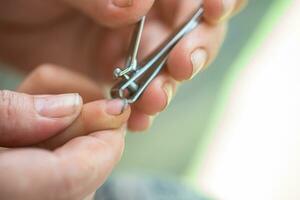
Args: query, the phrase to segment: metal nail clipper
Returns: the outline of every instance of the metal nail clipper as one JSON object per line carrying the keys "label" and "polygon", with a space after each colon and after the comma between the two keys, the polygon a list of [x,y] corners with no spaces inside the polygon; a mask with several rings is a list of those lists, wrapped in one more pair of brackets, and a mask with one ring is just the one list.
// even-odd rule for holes
{"label": "metal nail clipper", "polygon": [[196,12],[179,30],[156,51],[148,58],[144,62],[138,63],[138,53],[141,41],[146,18],[145,15],[137,24],[133,34],[125,67],[121,69],[122,68],[115,68],[114,74],[115,78],[119,80],[117,84],[111,89],[111,96],[114,98],[118,98],[126,100],[130,104],[136,102],[151,82],[160,72],[166,63],[168,55],[175,45],[187,34],[196,28],[200,24],[200,20],[202,16],[204,11],[202,7],[196,11]]}

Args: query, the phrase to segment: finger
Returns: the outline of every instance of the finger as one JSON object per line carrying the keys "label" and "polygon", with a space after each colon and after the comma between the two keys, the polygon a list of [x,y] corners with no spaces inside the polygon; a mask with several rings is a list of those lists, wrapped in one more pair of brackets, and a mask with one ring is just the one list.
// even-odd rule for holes
{"label": "finger", "polygon": [[78,116],[82,107],[82,102],[81,97],[77,94],[72,94],[40,96],[33,96],[21,93],[17,93],[9,91],[0,91],[0,146],[7,147],[29,145],[37,143],[55,135],[70,125]]}
{"label": "finger", "polygon": [[248,0],[238,0],[232,15],[233,16],[237,14],[241,11],[247,6],[248,2]]}
{"label": "finger", "polygon": [[138,0],[88,0],[90,1],[82,0],[61,0],[66,2],[72,6],[80,10],[95,20],[102,25],[110,27],[122,26],[136,22],[139,19],[147,13],[152,6],[154,0],[142,0],[144,1]]}
{"label": "finger", "polygon": [[126,123],[130,115],[130,108],[127,103],[126,104],[124,100],[117,99],[113,100],[103,100],[89,103],[84,105],[81,113],[74,123],[64,131],[61,134],[57,135],[50,139],[39,144],[38,146],[49,149],[54,149],[62,145],[73,138],[86,135],[92,132],[107,130],[115,129],[119,128]]}
{"label": "finger", "polygon": [[157,1],[157,7],[159,12],[158,15],[163,19],[167,26],[177,26],[183,23],[186,19],[190,17],[193,12],[198,8],[199,8],[202,2],[197,0],[184,0],[186,1],[178,0],[163,0],[161,1]]}
{"label": "finger", "polygon": [[137,109],[133,109],[132,113],[128,122],[128,129],[133,132],[139,132],[147,130],[151,126],[152,122],[152,117],[151,117],[143,112],[142,112]]}
{"label": "finger", "polygon": [[220,47],[223,42],[226,31],[226,25],[222,24],[214,25],[214,26],[207,24],[203,24],[195,30],[180,41],[175,47],[170,54],[167,67],[172,77],[179,81],[188,80],[194,77],[198,73],[206,67],[215,57],[219,51]]}
{"label": "finger", "polygon": [[148,115],[154,115],[159,112],[163,111],[170,103],[174,95],[176,87],[176,82],[169,76],[165,73],[159,75],[149,86],[145,91],[139,100],[136,102],[135,107],[140,111]]}
{"label": "finger", "polygon": [[105,95],[101,92],[105,90],[99,86],[91,80],[83,75],[71,71],[64,68],[49,64],[47,64],[39,67],[32,72],[23,82],[19,87],[18,91],[25,93],[32,94],[50,94],[73,93],[79,93],[82,98],[84,102],[89,102],[101,99]]}
{"label": "finger", "polygon": [[[174,92],[176,88],[176,82],[167,73],[163,73],[163,75],[159,75],[149,86],[143,94],[138,102],[135,103],[133,110],[138,109],[142,112],[147,115],[154,115],[159,112],[165,109],[170,102],[173,96]],[[140,54],[140,57],[144,58],[150,55],[157,47],[161,43],[169,36],[170,30],[165,27],[159,23],[151,22],[145,27],[145,31],[143,37],[143,41]]]}
{"label": "finger", "polygon": [[[160,12],[160,14],[167,23],[169,25],[178,25],[183,23],[195,10],[195,9],[199,8],[202,3],[205,10],[205,16],[206,21],[210,22],[215,23],[226,20],[241,9],[246,4],[247,0],[201,0],[203,1],[187,0],[184,1],[180,0],[165,0],[163,1],[158,1]],[[170,9],[174,12],[169,12]]]}
{"label": "finger", "polygon": [[23,149],[5,152],[0,154],[0,171],[5,171],[5,173],[0,173],[0,190],[1,198],[19,200],[28,199],[33,200],[42,199],[82,199],[89,195],[102,185],[120,158],[123,151],[124,143],[124,138],[125,128],[111,131],[97,132],[91,135],[74,139],[53,153],[46,151],[34,149]]}
{"label": "finger", "polygon": [[245,4],[246,6],[247,0],[203,0],[204,2],[205,15],[205,19],[210,22],[215,23],[226,20],[241,9],[242,9]]}

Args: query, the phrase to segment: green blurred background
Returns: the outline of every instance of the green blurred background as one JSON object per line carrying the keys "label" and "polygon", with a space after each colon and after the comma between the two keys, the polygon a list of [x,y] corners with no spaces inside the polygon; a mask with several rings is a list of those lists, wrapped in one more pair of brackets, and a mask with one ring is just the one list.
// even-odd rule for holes
{"label": "green blurred background", "polygon": [[[199,147],[204,149],[209,140],[209,136],[206,132],[218,99],[220,98],[220,93],[223,87],[222,83],[234,61],[238,58],[241,51],[246,46],[247,42],[251,37],[267,11],[276,0],[250,0],[247,8],[230,22],[228,35],[218,58],[207,70],[192,81],[183,85],[178,92],[169,109],[160,115],[155,121],[152,128],[147,133],[139,134],[129,134],[127,138],[127,145],[124,156],[115,173],[147,173],[166,176],[179,177],[187,173],[185,172],[194,161],[196,151],[199,158]],[[0,73],[0,89],[14,89],[22,79],[22,75],[18,74],[6,66],[1,66]]]}
{"label": "green blurred background", "polygon": [[207,70],[192,81],[185,84],[180,88],[176,97],[172,102],[170,108],[159,116],[154,122],[153,127],[146,134],[136,135],[129,135],[127,139],[127,145],[124,157],[118,169],[119,172],[134,173],[140,172],[166,176],[184,176],[194,161],[195,156],[201,157],[201,150],[199,156],[199,148],[204,150],[209,140],[210,136],[207,131],[211,119],[217,105],[220,94],[223,88],[222,84],[230,69],[233,64],[238,58],[242,49],[248,45],[248,41],[255,32],[256,29],[272,4],[276,0],[250,0],[247,8],[230,22],[227,38],[217,59]]}

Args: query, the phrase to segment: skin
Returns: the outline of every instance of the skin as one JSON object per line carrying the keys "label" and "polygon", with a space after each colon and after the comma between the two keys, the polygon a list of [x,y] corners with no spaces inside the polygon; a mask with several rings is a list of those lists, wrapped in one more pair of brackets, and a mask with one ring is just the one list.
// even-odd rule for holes
{"label": "skin", "polygon": [[[1,128],[5,123],[7,128],[1,129],[0,136],[0,145],[11,148],[0,148],[0,170],[6,173],[0,173],[0,195],[1,199],[26,199],[31,200],[43,198],[44,199],[77,199],[91,198],[94,191],[101,186],[121,157],[123,150],[126,131],[126,126],[130,113],[130,107],[127,107],[120,115],[111,115],[106,112],[107,104],[107,100],[101,100],[78,105],[75,113],[71,120],[64,118],[52,118],[48,119],[42,118],[33,113],[29,114],[28,110],[34,110],[30,106],[29,102],[34,96],[23,94],[11,93],[7,91],[0,93],[0,116],[4,116],[0,122]],[[58,135],[54,129],[63,127],[68,127]],[[21,100],[17,98],[22,98],[22,104],[17,104]],[[7,106],[5,102],[9,103],[12,106]],[[10,113],[10,115],[5,115],[5,113]],[[14,123],[14,127],[9,125]],[[40,130],[35,128],[40,126]],[[24,129],[27,128],[26,134]]]}
{"label": "skin", "polygon": [[27,199],[33,200],[42,198],[45,199],[83,199],[95,191],[104,182],[111,171],[120,158],[124,147],[124,129],[117,129],[108,131],[98,131],[85,136],[74,139],[54,151],[47,151],[40,149],[34,149],[30,148],[5,151],[0,154],[0,169],[6,173],[0,173],[1,181],[1,199]]}
{"label": "skin", "polygon": [[[206,12],[202,25],[183,39],[171,53],[165,71],[155,79],[139,101],[119,115],[113,117],[105,113],[107,86],[111,86],[113,67],[122,65],[125,56],[132,24],[150,11],[142,44],[141,58],[148,55],[199,5],[199,1],[163,0],[133,0],[130,7],[116,7],[111,1],[101,0],[19,0],[15,1],[3,0],[0,7],[0,60],[14,65],[28,75],[18,89],[22,93],[0,92],[0,125],[6,125],[6,132],[1,132],[0,139],[1,147],[11,147],[0,151],[0,170],[7,173],[0,173],[0,189],[1,199],[40,199],[41,195],[45,199],[82,199],[87,198],[102,185],[122,155],[126,128],[136,131],[146,130],[151,122],[150,117],[164,110],[172,97],[168,97],[163,89],[165,83],[171,84],[174,93],[179,83],[191,78],[193,69],[190,57],[192,52],[199,47],[205,49],[208,54],[207,64],[213,60],[217,53],[225,35],[227,19],[242,7],[244,1],[233,1],[230,11],[224,12],[221,0],[205,0],[204,5]],[[19,98],[30,100],[34,95],[47,94],[62,94],[65,93],[79,93],[82,101],[72,118],[45,122],[33,117],[20,117],[31,107],[24,107]],[[25,138],[22,132],[25,119],[34,127],[42,127],[38,130],[28,129]],[[16,149],[12,147],[24,147]]]}
{"label": "skin", "polygon": [[[32,81],[31,85],[35,85],[36,79],[27,80],[27,86],[21,86],[19,91],[32,94],[66,93],[79,91],[85,102],[98,99],[105,94],[104,85],[110,87],[112,83],[112,71],[115,66],[122,66],[130,37],[131,27],[126,26],[135,22],[151,10],[143,39],[141,57],[147,55],[152,51],[182,23],[199,5],[200,1],[192,0],[185,1],[175,0],[166,0],[160,1],[148,0],[142,1],[136,0],[132,1],[132,5],[128,7],[117,7],[109,1],[99,0],[92,0],[87,2],[83,0],[50,0],[46,1],[36,0],[29,0],[7,1],[1,2],[0,15],[0,56],[2,61],[15,65],[27,73],[31,72],[40,74],[39,85],[45,79],[44,87],[29,86],[28,82]],[[165,92],[162,88],[164,84],[168,82],[172,85],[174,94],[179,82],[190,79],[193,70],[190,58],[191,53],[198,48],[204,48],[208,54],[207,65],[214,59],[224,38],[227,20],[233,13],[239,10],[244,1],[233,0],[231,11],[225,13],[222,4],[222,0],[204,0],[204,6],[206,10],[204,24],[198,28],[182,40],[171,53],[165,73],[157,78],[150,86],[140,101],[133,106],[133,115],[129,121],[128,127],[134,131],[142,131],[150,126],[150,115],[155,115],[165,109],[168,103],[172,97],[167,97]],[[74,71],[79,72],[81,76],[93,82],[93,86],[82,84],[78,85],[78,77],[67,76],[70,80],[63,80],[69,83],[67,87],[62,87],[62,82],[56,83],[52,81],[51,86],[46,82],[50,79],[46,67],[36,68],[46,63],[52,63],[59,67],[65,67],[69,72]],[[138,121],[145,121],[143,126],[139,125]],[[176,16],[168,10],[175,10]],[[54,68],[57,77],[61,76]]]}

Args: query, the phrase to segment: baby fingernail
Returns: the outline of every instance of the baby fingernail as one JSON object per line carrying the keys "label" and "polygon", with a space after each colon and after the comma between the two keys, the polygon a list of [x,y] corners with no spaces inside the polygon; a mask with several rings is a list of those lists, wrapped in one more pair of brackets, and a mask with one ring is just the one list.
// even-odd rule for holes
{"label": "baby fingernail", "polygon": [[35,108],[38,114],[44,117],[53,118],[61,118],[65,117],[70,116],[76,113],[77,110],[80,109],[81,103],[82,102],[81,97],[77,94],[65,94],[63,95],[43,96],[37,96],[34,98],[34,102]]}
{"label": "baby fingernail", "polygon": [[163,85],[163,89],[167,98],[167,103],[166,107],[169,105],[172,99],[173,95],[173,88],[172,84],[168,83],[166,83]]}
{"label": "baby fingernail", "polygon": [[113,4],[116,6],[121,7],[128,7],[132,6],[133,2],[133,0],[113,0]]}
{"label": "baby fingernail", "polygon": [[201,49],[198,49],[194,51],[191,55],[191,60],[193,68],[192,75],[191,74],[191,79],[201,71],[204,67],[207,61],[207,58],[208,56],[205,50]]}
{"label": "baby fingernail", "polygon": [[221,21],[222,21],[228,18],[231,14],[234,9],[235,4],[235,0],[223,0],[223,15],[221,19]]}
{"label": "baby fingernail", "polygon": [[109,101],[106,103],[106,110],[107,114],[112,115],[116,115],[116,116],[121,114],[127,109],[128,105],[128,103],[124,100],[118,99],[114,99]]}

